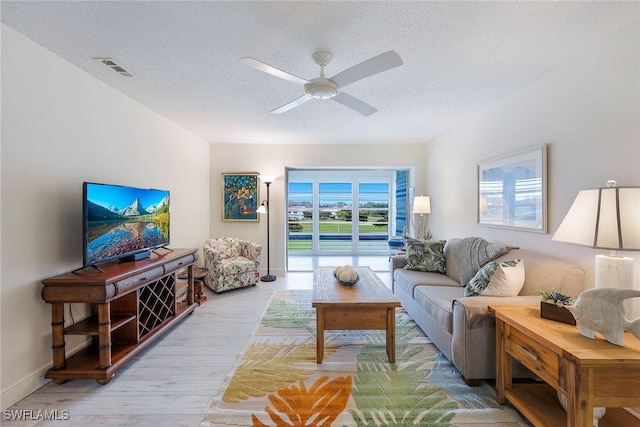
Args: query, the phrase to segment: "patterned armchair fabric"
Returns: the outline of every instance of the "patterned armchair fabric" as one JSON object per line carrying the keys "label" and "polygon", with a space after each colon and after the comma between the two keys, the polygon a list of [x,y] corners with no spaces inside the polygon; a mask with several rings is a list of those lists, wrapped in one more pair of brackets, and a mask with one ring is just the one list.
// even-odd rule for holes
{"label": "patterned armchair fabric", "polygon": [[232,237],[221,237],[207,240],[203,245],[204,261],[204,267],[209,271],[205,277],[205,285],[217,293],[233,289],[255,285],[260,280],[259,267],[262,246],[256,243]]}

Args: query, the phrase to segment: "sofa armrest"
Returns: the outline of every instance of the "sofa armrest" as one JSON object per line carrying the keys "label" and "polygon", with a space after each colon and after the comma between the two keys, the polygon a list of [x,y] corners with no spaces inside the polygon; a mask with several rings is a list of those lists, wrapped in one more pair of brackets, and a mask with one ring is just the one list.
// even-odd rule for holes
{"label": "sofa armrest", "polygon": [[539,305],[540,300],[540,296],[519,296],[509,297],[487,296],[472,296],[459,298],[453,301],[454,311],[457,306],[461,308],[460,314],[464,318],[466,327],[471,329],[479,326],[494,325],[493,316],[488,312],[488,307],[492,305],[495,306],[504,305],[515,306],[513,305],[524,306]]}
{"label": "sofa armrest", "polygon": [[395,255],[391,257],[391,288],[393,292],[394,286],[394,271],[397,269],[403,268],[407,264],[406,255]]}
{"label": "sofa armrest", "polygon": [[[453,301],[453,328],[451,348],[452,360],[455,366],[462,374],[466,380],[473,380],[495,378],[495,349],[496,345],[495,330],[495,318],[488,311],[488,305],[532,305],[539,304],[540,296],[490,297],[475,296],[459,298]],[[523,367],[514,367],[514,377],[525,378],[531,377],[530,373]]]}

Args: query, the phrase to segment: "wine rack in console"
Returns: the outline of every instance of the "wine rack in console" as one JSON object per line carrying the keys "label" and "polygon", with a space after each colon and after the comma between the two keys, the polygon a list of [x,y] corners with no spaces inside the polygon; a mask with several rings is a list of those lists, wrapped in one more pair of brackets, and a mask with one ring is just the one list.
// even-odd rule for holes
{"label": "wine rack in console", "polygon": [[[106,384],[125,363],[158,338],[177,322],[192,312],[198,305],[194,300],[193,265],[198,258],[197,249],[175,249],[171,251],[160,249],[149,258],[137,261],[121,263],[115,262],[100,266],[100,270],[88,268],[43,280],[42,298],[52,306],[52,341],[53,367],[47,371],[45,378],[52,379],[54,383],[61,384],[69,380],[81,378],[95,379],[99,384]],[[84,303],[90,306],[91,315],[86,319],[65,327],[64,303]],[[80,335],[92,337],[90,344],[67,358],[65,352],[65,335]],[[187,268],[187,300],[177,299],[177,272]]]}

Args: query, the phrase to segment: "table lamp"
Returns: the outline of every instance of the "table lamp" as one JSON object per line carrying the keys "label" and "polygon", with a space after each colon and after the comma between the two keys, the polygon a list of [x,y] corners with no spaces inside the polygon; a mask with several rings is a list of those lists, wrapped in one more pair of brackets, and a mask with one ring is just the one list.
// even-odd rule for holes
{"label": "table lamp", "polygon": [[580,191],[568,212],[551,240],[576,244],[599,249],[611,249],[611,255],[595,255],[595,287],[624,288],[633,288],[633,258],[618,256],[617,251],[640,251],[640,187],[617,187],[616,181],[610,180],[604,188],[593,189]]}
{"label": "table lamp", "polygon": [[416,238],[426,240],[430,239],[430,234],[426,228],[426,219],[425,215],[430,213],[430,200],[429,196],[424,196],[415,196],[413,202],[413,214],[419,214],[418,221],[416,227]]}

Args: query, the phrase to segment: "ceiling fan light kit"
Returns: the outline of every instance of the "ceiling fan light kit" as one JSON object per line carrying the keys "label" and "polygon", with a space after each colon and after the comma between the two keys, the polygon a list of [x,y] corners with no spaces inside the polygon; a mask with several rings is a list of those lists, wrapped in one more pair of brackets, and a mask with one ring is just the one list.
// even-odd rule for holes
{"label": "ceiling fan light kit", "polygon": [[326,99],[330,99],[334,97],[338,94],[338,89],[337,85],[330,80],[325,78],[312,79],[311,83],[305,85],[304,88],[306,94],[313,98],[322,100]]}
{"label": "ceiling fan light kit", "polygon": [[354,82],[401,65],[403,61],[395,51],[389,51],[360,63],[329,78],[324,77],[324,69],[332,58],[332,53],[325,51],[318,51],[311,56],[320,69],[320,76],[310,80],[306,80],[284,71],[271,66],[251,57],[246,57],[239,59],[242,63],[258,70],[303,86],[305,94],[298,98],[270,112],[275,113],[282,113],[301,105],[311,99],[324,100],[331,99],[365,116],[369,116],[377,111],[374,107],[361,100],[343,92],[341,88]]}

